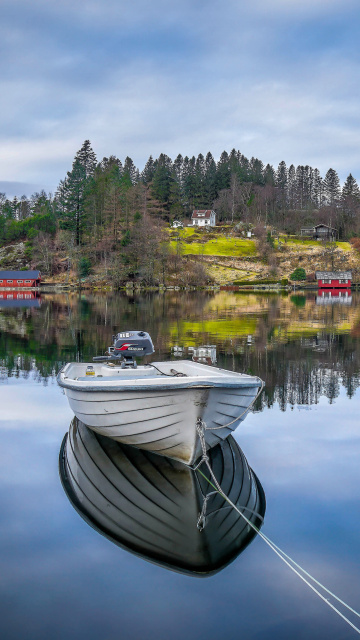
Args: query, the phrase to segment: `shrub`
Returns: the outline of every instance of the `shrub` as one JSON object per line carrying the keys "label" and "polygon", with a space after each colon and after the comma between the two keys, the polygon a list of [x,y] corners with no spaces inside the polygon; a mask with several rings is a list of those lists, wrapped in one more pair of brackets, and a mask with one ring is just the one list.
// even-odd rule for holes
{"label": "shrub", "polygon": [[302,281],[306,280],[306,273],[304,268],[300,267],[297,267],[290,276],[290,279],[294,281]]}
{"label": "shrub", "polygon": [[78,268],[79,278],[83,278],[87,277],[90,273],[91,267],[91,262],[88,257],[82,256],[79,261]]}

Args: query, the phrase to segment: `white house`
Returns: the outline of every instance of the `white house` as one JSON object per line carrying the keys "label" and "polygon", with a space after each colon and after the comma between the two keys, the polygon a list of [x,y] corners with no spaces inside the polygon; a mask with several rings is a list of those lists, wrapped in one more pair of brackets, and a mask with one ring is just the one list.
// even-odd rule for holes
{"label": "white house", "polygon": [[183,228],[183,223],[181,221],[175,220],[174,220],[171,226],[173,227],[171,228]]}
{"label": "white house", "polygon": [[192,214],[192,218],[191,218],[193,226],[206,226],[215,227],[215,221],[216,213],[212,210],[194,210]]}

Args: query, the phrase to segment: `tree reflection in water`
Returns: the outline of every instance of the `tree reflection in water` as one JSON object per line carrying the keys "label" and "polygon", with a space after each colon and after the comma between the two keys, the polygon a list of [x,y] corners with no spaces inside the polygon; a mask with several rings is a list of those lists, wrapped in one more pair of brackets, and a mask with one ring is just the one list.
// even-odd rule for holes
{"label": "tree reflection in water", "polygon": [[347,395],[351,398],[359,385],[360,359],[360,295],[356,293],[352,295],[350,304],[317,305],[317,292],[293,295],[263,294],[209,291],[169,292],[162,293],[77,293],[42,296],[40,307],[0,308],[0,381],[10,376],[32,376],[44,383],[58,371],[65,362],[76,360],[91,361],[93,355],[102,354],[113,333],[121,329],[141,328],[150,332],[157,350],[151,358],[156,360],[174,358],[174,346],[183,349],[183,357],[191,359],[194,347],[213,344],[216,348],[217,366],[232,370],[255,374],[266,380],[266,387],[257,406],[258,410],[277,402],[284,411],[288,405],[317,403],[322,395],[332,402],[339,394],[341,385],[345,386]]}

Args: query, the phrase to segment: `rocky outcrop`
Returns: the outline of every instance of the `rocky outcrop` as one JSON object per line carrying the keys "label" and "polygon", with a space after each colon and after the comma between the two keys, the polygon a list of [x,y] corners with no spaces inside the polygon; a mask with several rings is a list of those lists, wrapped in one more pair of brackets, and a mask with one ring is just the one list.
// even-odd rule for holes
{"label": "rocky outcrop", "polygon": [[20,243],[8,245],[0,248],[0,270],[6,270],[10,269],[17,270],[24,268],[28,269],[31,268],[26,256],[26,246],[24,242],[18,242]]}

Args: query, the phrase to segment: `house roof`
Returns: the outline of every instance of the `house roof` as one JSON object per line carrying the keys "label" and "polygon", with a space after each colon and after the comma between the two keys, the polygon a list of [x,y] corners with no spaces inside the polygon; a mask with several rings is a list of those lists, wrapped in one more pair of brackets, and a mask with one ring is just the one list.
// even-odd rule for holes
{"label": "house roof", "polygon": [[0,271],[0,279],[39,279],[40,275],[40,271],[36,270],[20,271],[16,271],[8,270],[6,271]]}
{"label": "house roof", "polygon": [[316,226],[315,224],[314,229],[318,229],[320,227],[324,227],[328,229],[330,229],[334,231],[336,231],[338,230],[328,225],[322,223],[317,225]]}
{"label": "house roof", "polygon": [[321,227],[334,231],[337,231],[337,229],[325,224],[321,223],[312,227],[301,228],[301,231],[308,232],[314,232]]}
{"label": "house roof", "polygon": [[315,276],[317,280],[321,279],[352,279],[352,272],[350,271],[341,271],[337,272],[333,271],[334,272],[322,271],[315,271]]}
{"label": "house roof", "polygon": [[212,210],[193,210],[192,217],[193,218],[210,218],[210,217],[212,213],[214,214],[216,213]]}

